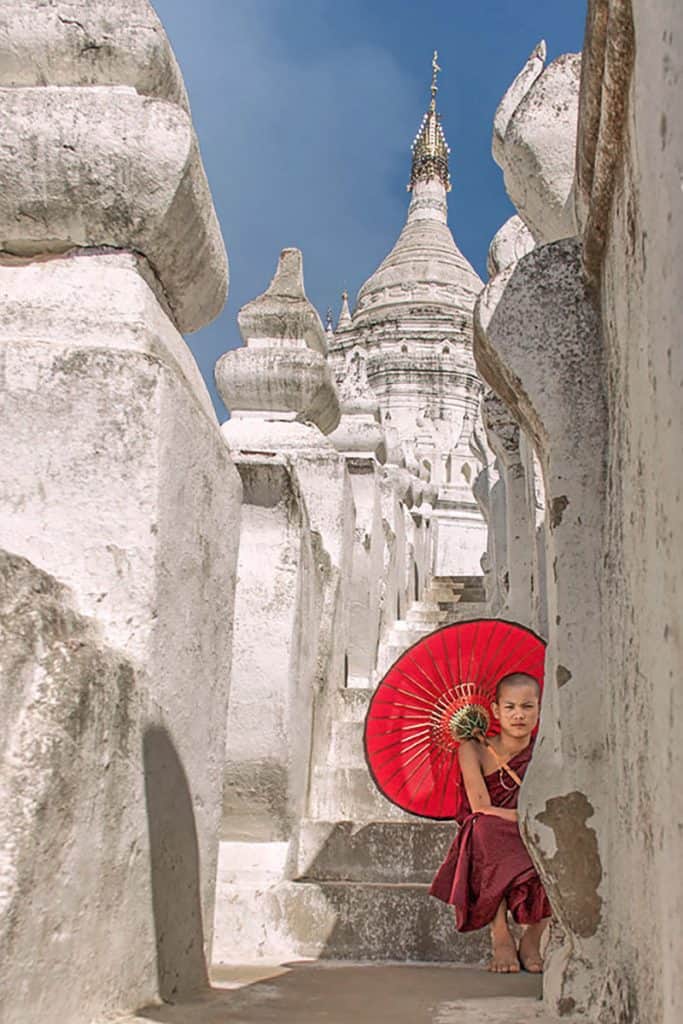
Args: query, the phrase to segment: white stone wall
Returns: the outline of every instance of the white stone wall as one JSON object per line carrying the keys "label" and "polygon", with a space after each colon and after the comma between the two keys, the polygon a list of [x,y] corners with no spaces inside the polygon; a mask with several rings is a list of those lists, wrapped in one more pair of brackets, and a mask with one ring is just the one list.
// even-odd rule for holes
{"label": "white stone wall", "polygon": [[228,718],[221,840],[287,841],[306,810],[314,703],[316,689],[324,580],[296,473],[285,457],[239,455],[236,462],[244,486],[237,574],[231,694]]}
{"label": "white stone wall", "polygon": [[[0,152],[0,348],[3,412],[0,422],[0,545],[68,589],[74,614],[88,619],[88,643],[105,664],[129,666],[130,693],[119,690],[121,674],[106,668],[99,692],[67,672],[61,687],[51,666],[45,689],[25,692],[23,713],[41,721],[42,747],[22,748],[23,771],[46,779],[45,796],[61,809],[44,829],[40,802],[27,803],[21,837],[5,833],[5,897],[13,912],[1,960],[11,974],[2,979],[3,1021],[20,1021],[37,1012],[32,976],[39,978],[46,1016],[71,1024],[132,1008],[159,995],[169,998],[205,985],[211,937],[229,680],[233,598],[241,487],[194,360],[179,332],[201,327],[220,310],[226,290],[227,262],[175,59],[150,4],[126,4],[125,24],[135,19],[136,34],[121,27],[121,12],[109,5],[6,3],[1,13],[0,98],[6,130]],[[25,895],[28,857],[37,893],[46,893],[48,876],[67,879],[79,896],[51,897],[48,919]],[[72,759],[65,755],[62,728],[75,701],[88,740]],[[40,644],[27,645],[22,655],[37,680],[42,676]],[[6,802],[17,800],[22,781],[13,762]],[[61,644],[59,629],[45,629],[52,645]],[[40,951],[37,966],[30,966],[29,948]],[[77,705],[76,686],[82,686],[86,707]],[[127,739],[117,715],[129,717]]]}
{"label": "white stone wall", "polygon": [[[549,649],[540,740],[522,795],[523,832],[547,886],[565,936],[552,944],[544,982],[545,998],[557,1013],[613,1024],[644,1020],[673,1024],[683,1014],[681,844],[680,729],[683,718],[678,682],[682,667],[680,595],[682,541],[680,450],[682,394],[680,302],[683,232],[678,168],[683,164],[683,139],[677,114],[683,70],[683,18],[678,5],[665,1],[630,5],[614,0],[589,3],[579,102],[578,145],[548,96],[536,95],[535,125],[546,118],[545,132],[535,142],[538,177],[527,186],[536,198],[553,187],[555,153],[576,151],[576,176],[569,186],[559,180],[555,194],[573,193],[580,237],[544,244],[492,280],[479,302],[475,350],[480,370],[504,399],[540,455],[545,487]],[[558,230],[556,212],[535,218],[534,229],[551,240]],[[522,135],[529,104],[515,107]],[[498,155],[505,164],[506,131]]]}
{"label": "white stone wall", "polygon": [[681,469],[681,439],[683,435],[683,316],[680,299],[683,282],[683,219],[680,172],[683,165],[683,133],[679,114],[683,76],[683,9],[672,0],[634,3],[635,59],[628,97],[624,144],[616,171],[618,183],[610,213],[602,276],[601,302],[607,362],[610,424],[604,575],[605,631],[602,672],[611,696],[607,721],[613,796],[609,818],[610,848],[606,915],[612,952],[605,1000],[617,1020],[616,1007],[631,1007],[632,1018],[673,1024],[683,1018],[683,940],[680,923],[683,906],[683,796],[679,782],[683,768],[681,729],[683,725],[681,588],[683,577],[683,475]]}

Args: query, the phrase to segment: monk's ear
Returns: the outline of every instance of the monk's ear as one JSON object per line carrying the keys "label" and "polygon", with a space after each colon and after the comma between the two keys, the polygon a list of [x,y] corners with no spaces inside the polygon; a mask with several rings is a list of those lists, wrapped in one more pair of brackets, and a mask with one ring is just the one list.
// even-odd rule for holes
{"label": "monk's ear", "polygon": [[491,709],[496,720],[500,720],[499,706],[498,702],[494,701],[491,704]]}

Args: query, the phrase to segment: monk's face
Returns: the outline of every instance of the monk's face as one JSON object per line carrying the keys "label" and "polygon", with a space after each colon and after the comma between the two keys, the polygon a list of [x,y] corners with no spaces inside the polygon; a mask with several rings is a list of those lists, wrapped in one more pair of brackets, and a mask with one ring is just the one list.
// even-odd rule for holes
{"label": "monk's face", "polygon": [[539,714],[539,701],[537,689],[533,683],[511,685],[502,687],[499,696],[499,702],[492,705],[493,713],[500,723],[502,732],[516,739],[523,739],[530,735],[538,722]]}

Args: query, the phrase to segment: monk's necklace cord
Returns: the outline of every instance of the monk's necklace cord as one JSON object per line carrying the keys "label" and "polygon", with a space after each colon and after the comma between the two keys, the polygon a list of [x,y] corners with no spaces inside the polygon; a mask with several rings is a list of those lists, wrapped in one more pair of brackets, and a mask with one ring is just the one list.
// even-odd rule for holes
{"label": "monk's necklace cord", "polygon": [[516,788],[517,784],[513,778],[512,785],[506,785],[506,778],[507,772],[504,771],[502,766],[499,770],[499,775],[501,788],[507,792],[511,792]]}

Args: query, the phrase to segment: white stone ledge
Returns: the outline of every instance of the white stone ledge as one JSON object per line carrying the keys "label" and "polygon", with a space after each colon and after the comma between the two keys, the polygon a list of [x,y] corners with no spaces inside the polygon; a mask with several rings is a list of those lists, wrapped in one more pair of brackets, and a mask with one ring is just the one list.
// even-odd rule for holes
{"label": "white stone ledge", "polygon": [[[208,391],[190,350],[159,304],[152,289],[141,272],[141,260],[131,253],[100,255],[80,252],[17,266],[0,266],[0,345],[11,344],[17,351],[21,343],[40,343],[53,348],[126,350],[146,354],[178,371],[196,401],[210,420],[216,424],[216,417]],[[31,367],[25,365],[22,372],[31,373]]]}
{"label": "white stone ledge", "polygon": [[223,306],[227,288],[227,258],[189,114],[173,103],[142,97],[129,87],[61,88],[0,89],[0,113],[4,128],[0,144],[0,249],[20,255],[39,255],[73,248],[105,245],[139,251],[149,260],[165,291],[176,324],[182,332],[192,332],[214,319]]}
{"label": "white stone ledge", "polygon": [[0,86],[46,86],[128,85],[141,94],[169,100],[188,110],[188,102],[182,77],[168,39],[151,4],[143,0],[59,0],[47,3],[43,0],[2,0],[0,7]]}

